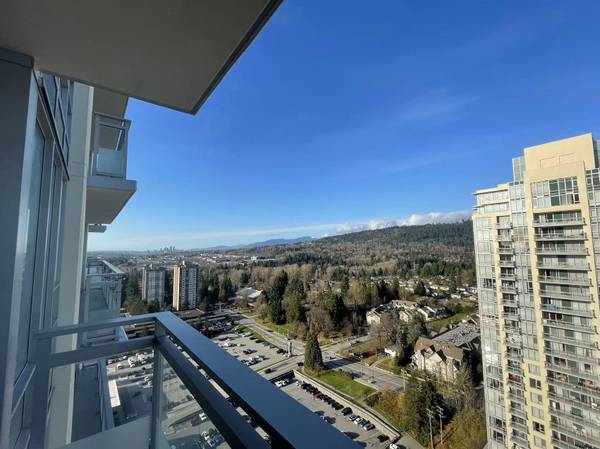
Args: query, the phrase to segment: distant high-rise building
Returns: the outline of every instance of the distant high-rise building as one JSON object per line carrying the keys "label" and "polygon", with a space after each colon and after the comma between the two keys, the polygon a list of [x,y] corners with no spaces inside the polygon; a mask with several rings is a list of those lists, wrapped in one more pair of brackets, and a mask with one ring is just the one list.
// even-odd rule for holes
{"label": "distant high-rise building", "polygon": [[600,362],[599,341],[600,317],[598,281],[600,270],[600,187],[599,143],[587,134],[525,149],[524,156],[513,159],[513,181],[493,188],[477,191],[473,221],[482,336],[482,344],[488,436],[488,449],[520,448],[573,449],[600,449]]}
{"label": "distant high-rise building", "polygon": [[141,293],[143,301],[147,303],[151,301],[157,301],[161,306],[164,304],[165,292],[165,269],[161,267],[155,267],[151,266],[145,267],[142,273],[142,289]]}
{"label": "distant high-rise building", "polygon": [[173,281],[173,307],[177,310],[181,310],[193,308],[197,307],[197,292],[198,270],[197,265],[188,265],[184,262],[174,266]]}

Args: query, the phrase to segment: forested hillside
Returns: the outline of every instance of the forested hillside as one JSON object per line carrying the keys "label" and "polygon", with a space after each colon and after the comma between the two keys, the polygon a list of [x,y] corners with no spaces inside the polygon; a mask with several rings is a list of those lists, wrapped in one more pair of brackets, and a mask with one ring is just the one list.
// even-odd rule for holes
{"label": "forested hillside", "polygon": [[257,249],[236,251],[237,254],[253,254],[268,260],[264,264],[270,266],[277,265],[312,264],[326,269],[336,267],[338,271],[343,271],[356,276],[367,275],[393,274],[401,277],[446,275],[460,277],[457,281],[471,282],[474,267],[472,221],[465,221],[457,223],[394,227],[378,230],[365,231],[318,239],[291,245],[283,245]]}

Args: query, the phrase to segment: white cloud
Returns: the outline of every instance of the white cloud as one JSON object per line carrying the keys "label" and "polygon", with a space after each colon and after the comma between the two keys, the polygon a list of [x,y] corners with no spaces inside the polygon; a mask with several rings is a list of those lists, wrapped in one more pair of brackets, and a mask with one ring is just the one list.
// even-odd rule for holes
{"label": "white cloud", "polygon": [[426,214],[415,214],[402,218],[388,218],[372,219],[365,222],[357,222],[313,224],[267,228],[228,229],[220,230],[210,230],[199,232],[175,232],[171,234],[133,235],[112,236],[109,240],[105,235],[90,234],[90,250],[128,249],[147,250],[174,245],[181,248],[199,248],[224,244],[229,245],[255,242],[263,239],[278,238],[291,238],[303,235],[310,235],[316,237],[322,237],[359,231],[381,229],[394,226],[457,222],[470,218],[470,211],[434,212]]}
{"label": "white cloud", "polygon": [[382,229],[395,226],[415,225],[419,225],[437,223],[450,223],[470,219],[471,211],[452,211],[450,212],[432,212],[425,214],[413,214],[407,217],[397,218],[388,218],[372,219],[366,222],[350,223],[344,223],[336,227],[336,231],[340,233],[359,232],[357,231]]}

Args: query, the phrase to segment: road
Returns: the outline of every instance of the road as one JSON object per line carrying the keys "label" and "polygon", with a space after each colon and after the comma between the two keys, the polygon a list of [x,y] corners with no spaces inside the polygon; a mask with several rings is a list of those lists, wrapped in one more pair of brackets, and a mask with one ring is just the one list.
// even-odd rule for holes
{"label": "road", "polygon": [[[378,390],[398,390],[403,391],[405,384],[404,380],[398,376],[376,367],[369,367],[355,360],[343,357],[341,353],[357,340],[365,337],[352,337],[321,348],[324,360],[329,367],[342,369],[353,374],[359,382],[366,384]],[[236,320],[241,324],[250,328],[261,334],[267,341],[283,349],[287,349],[288,338],[280,333],[275,332],[256,322],[251,318],[242,314],[237,314]],[[271,366],[274,371],[264,377],[271,378],[277,377],[281,373],[298,367],[298,362],[303,362],[304,348],[304,342],[297,340],[293,340],[292,357]]]}

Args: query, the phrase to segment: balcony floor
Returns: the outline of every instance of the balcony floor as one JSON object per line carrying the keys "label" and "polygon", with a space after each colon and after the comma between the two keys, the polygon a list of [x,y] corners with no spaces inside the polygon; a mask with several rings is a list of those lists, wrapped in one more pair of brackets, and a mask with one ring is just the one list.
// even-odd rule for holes
{"label": "balcony floor", "polygon": [[72,441],[81,439],[102,431],[99,384],[98,368],[96,364],[92,364],[77,370],[75,380],[74,393],[74,397],[78,399],[74,401]]}

